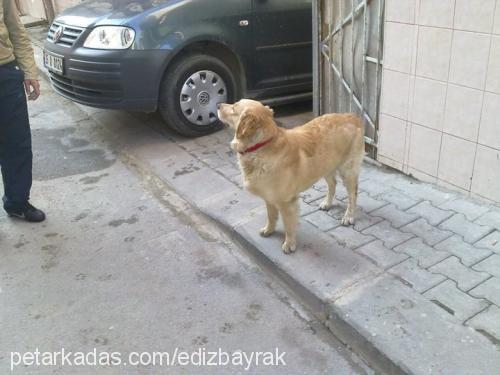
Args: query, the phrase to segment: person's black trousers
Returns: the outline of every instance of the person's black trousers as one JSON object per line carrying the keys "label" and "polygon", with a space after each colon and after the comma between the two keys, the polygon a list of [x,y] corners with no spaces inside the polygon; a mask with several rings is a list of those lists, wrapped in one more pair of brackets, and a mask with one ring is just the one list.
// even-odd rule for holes
{"label": "person's black trousers", "polygon": [[15,62],[0,66],[0,163],[4,186],[4,194],[3,201],[5,210],[14,210],[23,206],[28,201],[32,184],[32,152],[31,135],[26,97],[23,84],[24,75]]}

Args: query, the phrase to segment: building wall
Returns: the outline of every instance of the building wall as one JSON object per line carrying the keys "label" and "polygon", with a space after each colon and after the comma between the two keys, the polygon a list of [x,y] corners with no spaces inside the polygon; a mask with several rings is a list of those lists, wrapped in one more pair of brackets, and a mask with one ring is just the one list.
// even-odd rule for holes
{"label": "building wall", "polygon": [[44,6],[42,0],[21,0],[18,2],[21,14],[25,15],[29,15],[33,17],[42,19],[46,19],[46,15]]}
{"label": "building wall", "polygon": [[500,203],[500,0],[387,0],[386,7],[384,61],[379,138],[378,160],[417,178],[495,201]]}

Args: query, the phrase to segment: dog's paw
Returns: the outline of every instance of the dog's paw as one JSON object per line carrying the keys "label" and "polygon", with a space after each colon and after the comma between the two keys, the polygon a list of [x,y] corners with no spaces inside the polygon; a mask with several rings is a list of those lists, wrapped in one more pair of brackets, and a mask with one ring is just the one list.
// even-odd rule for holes
{"label": "dog's paw", "polygon": [[331,204],[326,200],[325,200],[320,204],[319,209],[325,211],[329,211],[333,206],[333,204]]}
{"label": "dog's paw", "polygon": [[262,227],[259,232],[262,237],[267,237],[271,236],[274,232],[274,230],[267,227],[267,226],[263,228]]}
{"label": "dog's paw", "polygon": [[354,216],[350,215],[351,214],[346,213],[343,218],[341,222],[342,225],[346,226],[353,225],[355,221],[355,220]]}
{"label": "dog's paw", "polygon": [[282,246],[283,251],[285,254],[289,254],[295,252],[296,250],[296,243],[294,242],[289,241],[285,241]]}

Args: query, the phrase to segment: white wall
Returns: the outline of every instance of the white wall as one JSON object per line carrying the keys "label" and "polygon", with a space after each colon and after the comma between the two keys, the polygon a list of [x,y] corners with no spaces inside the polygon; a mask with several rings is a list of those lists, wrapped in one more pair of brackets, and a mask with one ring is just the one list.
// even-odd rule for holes
{"label": "white wall", "polygon": [[33,17],[42,19],[46,19],[46,15],[44,6],[42,0],[20,0],[19,2],[21,14],[25,15],[29,15]]}
{"label": "white wall", "polygon": [[500,0],[387,0],[385,31],[384,63],[378,160],[417,178],[495,201],[500,203]]}

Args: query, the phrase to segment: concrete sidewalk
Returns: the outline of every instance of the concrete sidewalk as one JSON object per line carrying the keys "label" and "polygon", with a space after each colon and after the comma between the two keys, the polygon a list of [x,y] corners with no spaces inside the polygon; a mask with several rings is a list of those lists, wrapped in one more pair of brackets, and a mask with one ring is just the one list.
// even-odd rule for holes
{"label": "concrete sidewalk", "polygon": [[[142,121],[153,128],[162,131],[165,137],[160,137],[154,130],[149,137],[116,137],[121,147],[200,210],[218,222],[243,244],[259,264],[279,277],[293,289],[337,336],[384,372],[422,374],[500,374],[500,208],[429,184],[425,184],[378,166],[365,163],[361,177],[358,217],[354,227],[341,227],[340,219],[345,207],[346,192],[340,184],[337,192],[338,204],[328,213],[319,211],[318,206],[325,194],[326,185],[320,182],[301,196],[301,221],[298,235],[299,247],[296,254],[287,256],[281,252],[281,232],[268,239],[260,238],[258,231],[265,221],[264,203],[243,190],[235,156],[229,148],[230,132],[226,131],[198,139],[184,139],[167,132],[156,116],[134,116],[122,113],[124,121]],[[104,111],[86,111],[104,126],[108,125]],[[279,121],[286,124],[296,121],[297,117],[280,116]],[[302,122],[307,116],[301,115],[298,122]]]}

